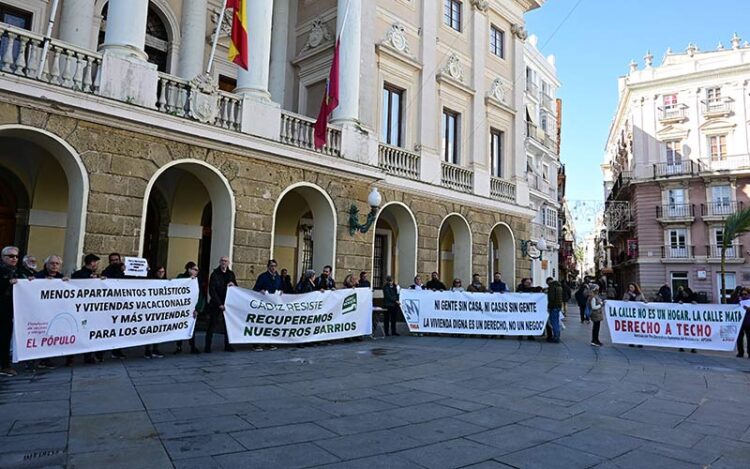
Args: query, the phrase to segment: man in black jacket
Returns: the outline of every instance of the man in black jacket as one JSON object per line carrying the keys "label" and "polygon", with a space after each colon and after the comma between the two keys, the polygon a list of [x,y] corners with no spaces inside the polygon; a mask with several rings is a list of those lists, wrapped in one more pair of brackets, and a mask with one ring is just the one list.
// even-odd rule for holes
{"label": "man in black jacket", "polygon": [[[234,272],[229,269],[229,258],[226,256],[221,257],[219,265],[212,273],[209,280],[209,292],[210,300],[208,305],[209,321],[205,338],[204,353],[211,353],[212,338],[215,327],[223,315],[225,308],[225,304],[228,287],[232,286],[236,286],[236,278]],[[229,344],[228,335],[225,328],[224,341],[224,351],[233,352],[236,350]]]}
{"label": "man in black jacket", "polygon": [[16,371],[11,365],[10,354],[10,346],[13,330],[13,285],[21,278],[25,278],[23,273],[18,266],[19,262],[19,249],[14,246],[7,246],[2,249],[2,259],[0,262],[0,375],[10,377],[18,375]]}
{"label": "man in black jacket", "polygon": [[[80,269],[76,271],[71,275],[71,279],[77,280],[84,279],[92,279],[99,278],[97,272],[100,259],[96,254],[89,254],[84,257],[84,266]],[[84,353],[84,363],[92,364],[103,361],[104,353],[103,351],[99,351],[92,354],[96,357],[96,361],[90,352]],[[73,362],[73,356],[68,356],[66,360],[66,366],[72,366]]]}
{"label": "man in black jacket", "polygon": [[332,267],[330,265],[326,265],[323,269],[321,275],[317,279],[315,283],[317,289],[322,291],[325,290],[336,290],[335,281],[331,275],[332,271]]}
{"label": "man in black jacket", "polygon": [[429,290],[442,291],[446,291],[446,286],[440,281],[438,272],[432,272],[431,276],[431,280],[425,285],[425,289]]}

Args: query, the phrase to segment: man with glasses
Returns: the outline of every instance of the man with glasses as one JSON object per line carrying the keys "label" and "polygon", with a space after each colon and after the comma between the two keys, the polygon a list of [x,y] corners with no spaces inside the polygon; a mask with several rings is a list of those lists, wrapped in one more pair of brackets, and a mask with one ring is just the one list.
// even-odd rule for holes
{"label": "man with glasses", "polygon": [[281,291],[283,286],[282,282],[283,280],[277,271],[277,260],[272,259],[267,262],[267,270],[259,275],[253,288],[254,291],[269,294],[274,294]]}
{"label": "man with glasses", "polygon": [[11,366],[10,353],[10,346],[13,330],[13,286],[17,283],[19,278],[24,278],[23,274],[18,267],[19,255],[19,249],[14,246],[6,246],[1,250],[2,261],[0,264],[0,376],[12,377],[17,375],[17,371]]}
{"label": "man with glasses", "polygon": [[[232,286],[236,286],[236,278],[234,272],[229,269],[230,262],[228,256],[222,256],[220,260],[219,266],[213,271],[209,279],[209,295],[210,299],[208,307],[209,317],[209,322],[205,336],[204,353],[211,353],[213,333],[225,310],[225,304],[228,287]],[[225,328],[224,341],[224,350],[228,352],[235,352],[235,349],[229,344],[228,335]]]}

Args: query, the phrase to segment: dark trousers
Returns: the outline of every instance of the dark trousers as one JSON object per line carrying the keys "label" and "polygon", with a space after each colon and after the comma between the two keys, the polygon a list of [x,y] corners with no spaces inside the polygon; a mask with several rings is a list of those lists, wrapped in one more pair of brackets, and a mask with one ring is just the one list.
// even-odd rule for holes
{"label": "dark trousers", "polygon": [[597,343],[599,342],[599,334],[601,325],[601,321],[593,321],[592,334],[592,342]]}
{"label": "dark trousers", "polygon": [[[205,341],[204,350],[210,350],[212,345],[212,337],[215,329],[222,321],[223,316],[223,312],[219,309],[218,305],[216,306],[212,305],[209,309],[209,321],[205,337]],[[230,347],[228,336],[226,332],[226,328],[224,328],[224,344],[225,348]]]}
{"label": "dark trousers", "polygon": [[94,355],[98,361],[103,361],[104,356],[104,352],[103,351],[100,351],[96,352],[88,352],[84,353],[84,361],[89,359]]}
{"label": "dark trousers", "polygon": [[[748,356],[750,356],[750,326],[741,326],[737,341],[737,350],[739,354],[744,354],[745,349],[744,346],[745,339],[747,339],[747,348]],[[749,312],[745,314],[750,314]]]}
{"label": "dark trousers", "polygon": [[13,328],[13,314],[9,311],[1,311],[0,316],[0,368],[8,368],[11,366],[10,351],[10,346]]}
{"label": "dark trousers", "polygon": [[582,323],[583,322],[586,320],[585,314],[586,302],[580,303],[579,301],[578,303],[580,315],[580,319]]}
{"label": "dark trousers", "polygon": [[384,313],[384,324],[385,334],[387,335],[391,333],[395,334],[398,317],[399,310],[398,306],[389,306]]}
{"label": "dark trousers", "polygon": [[[188,340],[191,350],[192,350],[196,349],[195,342],[195,337],[194,335]],[[175,343],[178,350],[182,350],[183,341],[181,340],[180,340]]]}

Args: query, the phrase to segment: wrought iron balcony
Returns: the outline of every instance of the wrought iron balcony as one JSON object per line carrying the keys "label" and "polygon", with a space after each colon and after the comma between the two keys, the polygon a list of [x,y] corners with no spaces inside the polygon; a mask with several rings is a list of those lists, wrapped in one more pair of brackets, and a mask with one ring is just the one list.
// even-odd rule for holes
{"label": "wrought iron balcony", "polygon": [[669,163],[655,163],[653,166],[653,170],[654,178],[693,175],[697,168],[692,160],[685,160],[685,161]]}
{"label": "wrought iron balcony", "polygon": [[[742,245],[732,245],[726,248],[725,255],[725,259],[730,260],[737,260],[743,258],[742,254],[743,252]],[[714,244],[706,246],[707,257],[710,259],[720,259],[721,257],[722,246]]]}
{"label": "wrought iron balcony", "polygon": [[743,203],[735,201],[719,201],[717,202],[709,202],[705,204],[701,204],[701,215],[705,217],[725,217],[738,211],[743,208]]}
{"label": "wrought iron balcony", "polygon": [[694,217],[694,204],[668,204],[656,207],[656,218],[664,220],[682,220]]}
{"label": "wrought iron balcony", "polygon": [[661,246],[661,259],[668,259],[685,260],[694,258],[694,247],[685,245],[679,246]]}

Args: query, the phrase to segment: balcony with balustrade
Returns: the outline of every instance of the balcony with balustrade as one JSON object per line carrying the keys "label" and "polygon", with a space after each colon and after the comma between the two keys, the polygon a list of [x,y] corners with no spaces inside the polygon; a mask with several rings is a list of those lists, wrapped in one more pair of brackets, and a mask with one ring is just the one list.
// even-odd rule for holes
{"label": "balcony with balustrade", "polygon": [[513,203],[516,201],[516,186],[513,182],[507,181],[501,178],[492,177],[490,181],[491,186],[490,189],[490,194],[493,199]]}
{"label": "balcony with balustrade", "polygon": [[687,120],[687,114],[688,106],[681,104],[675,104],[671,105],[665,106],[658,108],[658,119],[660,123],[664,125],[668,124],[681,123]]}
{"label": "balcony with balustrade", "polygon": [[461,192],[470,193],[473,191],[474,179],[474,174],[472,170],[453,164],[446,162],[442,162],[441,180],[441,184],[445,187]]}
{"label": "balcony with balustrade", "polygon": [[306,150],[315,151],[328,156],[336,157],[340,156],[341,141],[341,131],[339,128],[329,125],[326,131],[326,142],[320,149],[316,149],[314,143],[314,129],[315,119],[288,111],[282,111],[281,116],[280,142],[285,144]]}
{"label": "balcony with balustrade", "polygon": [[722,98],[718,99],[706,100],[701,101],[702,107],[702,113],[704,118],[708,119],[722,117],[726,117],[732,114],[734,101],[730,98]]}
{"label": "balcony with balustrade", "polygon": [[538,98],[539,94],[539,88],[538,84],[531,80],[527,80],[526,83],[526,92],[536,100]]}
{"label": "balcony with balustrade", "polygon": [[417,153],[410,152],[402,148],[381,143],[379,146],[379,156],[378,161],[379,167],[387,173],[409,179],[419,180],[420,172],[420,157]]}
{"label": "balcony with balustrade", "polygon": [[699,159],[696,163],[697,170],[702,174],[706,174],[731,171],[747,171],[750,167],[750,155],[744,154],[739,155],[716,155],[712,157]]}
{"label": "balcony with balustrade", "polygon": [[661,246],[661,259],[662,263],[691,263],[695,261],[694,247],[686,245],[671,245],[667,246]]}
{"label": "balcony with balustrade", "polygon": [[694,204],[666,204],[656,207],[656,219],[662,223],[692,223],[695,219],[695,209]]}

